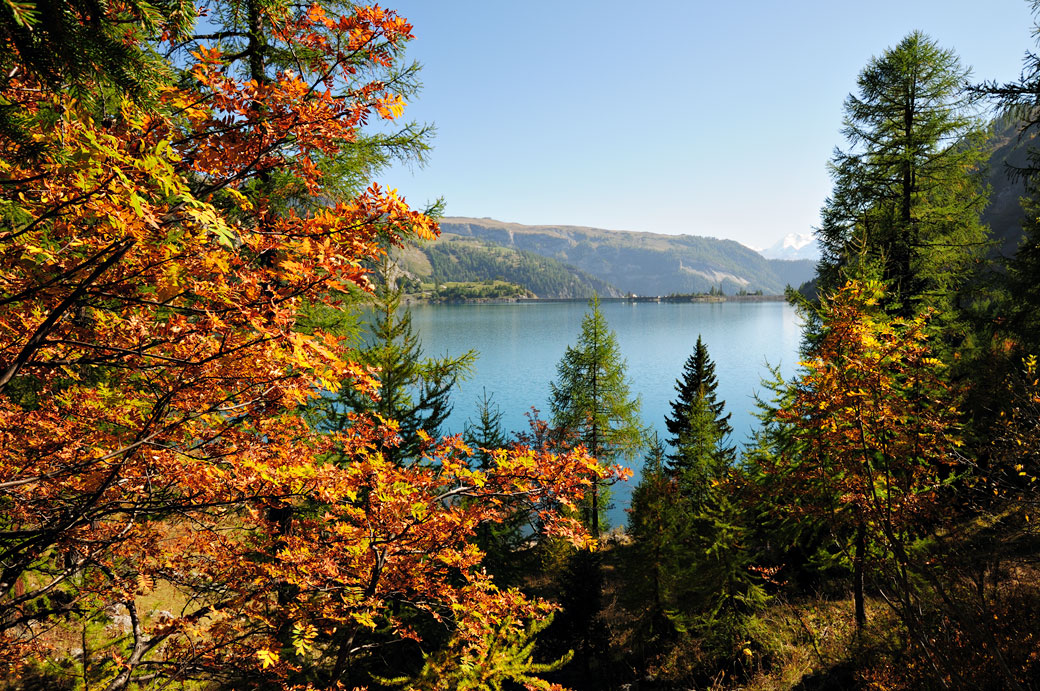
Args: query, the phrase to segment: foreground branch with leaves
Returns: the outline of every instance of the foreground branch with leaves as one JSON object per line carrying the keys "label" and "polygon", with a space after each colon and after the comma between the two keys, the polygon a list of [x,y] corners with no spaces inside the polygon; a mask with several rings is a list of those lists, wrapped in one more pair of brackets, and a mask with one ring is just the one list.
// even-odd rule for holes
{"label": "foreground branch with leaves", "polygon": [[[6,33],[0,94],[9,133],[0,144],[0,453],[0,662],[7,678],[79,679],[84,686],[113,689],[196,681],[244,687],[362,685],[422,669],[425,652],[450,635],[469,642],[463,623],[493,610],[522,623],[545,618],[546,604],[494,588],[471,541],[476,527],[527,506],[548,530],[584,543],[583,530],[557,514],[608,473],[583,453],[548,454],[519,447],[499,453],[486,471],[470,471],[464,445],[430,440],[421,459],[406,467],[387,462],[377,450],[397,443],[392,423],[359,415],[340,434],[320,435],[302,422],[301,409],[320,392],[342,385],[372,392],[378,375],[346,360],[347,343],[329,333],[296,327],[303,301],[333,305],[344,289],[368,285],[363,266],[406,237],[432,237],[436,226],[392,191],[365,182],[374,150],[408,145],[409,126],[399,140],[365,139],[360,130],[370,118],[398,119],[410,73],[397,67],[412,26],[391,11],[339,2],[231,1],[203,3],[197,36],[195,8],[185,3],[163,15],[144,3],[69,4],[65,21],[77,26],[99,26],[125,48],[122,63],[42,67]],[[25,26],[48,38],[35,3],[8,3]],[[133,80],[112,77],[123,63],[150,66]]]}

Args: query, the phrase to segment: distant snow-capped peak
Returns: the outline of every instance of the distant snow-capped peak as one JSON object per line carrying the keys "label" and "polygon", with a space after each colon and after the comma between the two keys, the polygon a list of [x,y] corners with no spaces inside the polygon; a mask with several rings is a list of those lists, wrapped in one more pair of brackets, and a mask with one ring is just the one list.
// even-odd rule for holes
{"label": "distant snow-capped peak", "polygon": [[819,259],[820,254],[814,236],[810,234],[789,233],[772,245],[759,251],[766,259]]}
{"label": "distant snow-capped peak", "polygon": [[785,235],[781,242],[783,248],[786,249],[800,250],[815,240],[811,234],[804,234],[790,233]]}

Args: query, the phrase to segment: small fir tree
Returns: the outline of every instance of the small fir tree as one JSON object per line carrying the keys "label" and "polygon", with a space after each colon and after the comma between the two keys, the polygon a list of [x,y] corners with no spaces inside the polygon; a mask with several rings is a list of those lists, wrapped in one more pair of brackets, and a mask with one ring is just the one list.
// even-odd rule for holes
{"label": "small fir tree", "polygon": [[[530,566],[517,556],[525,540],[525,529],[529,526],[531,515],[530,508],[517,507],[511,514],[495,523],[482,523],[476,530],[475,540],[479,549],[485,553],[484,566],[500,587],[517,583],[522,579],[525,568]],[[466,423],[463,439],[474,451],[471,463],[483,471],[489,471],[495,466],[495,451],[507,447],[507,441],[501,427],[502,411],[485,389],[478,401],[477,421]]]}
{"label": "small fir tree", "polygon": [[639,608],[646,612],[645,626],[651,636],[666,627],[663,582],[666,556],[672,539],[671,520],[675,502],[675,483],[664,466],[664,449],[655,433],[648,442],[649,449],[641,474],[640,481],[633,490],[628,526],[628,534],[633,540],[635,575],[628,591],[631,596],[649,604],[649,608]]}
{"label": "small fir tree", "polygon": [[489,395],[485,388],[477,404],[477,420],[474,422],[466,421],[463,437],[466,443],[475,449],[474,457],[478,467],[482,470],[488,469],[493,464],[493,457],[491,451],[505,447],[507,442],[501,426],[502,415],[501,408],[493,401],[494,395]]}
{"label": "small fir tree", "polygon": [[[714,425],[721,435],[720,440],[724,442],[733,433],[729,422],[731,415],[724,412],[726,402],[717,399],[716,391],[718,384],[715,372],[715,363],[710,359],[707,348],[699,335],[694,351],[685,362],[681,378],[676,380],[675,387],[677,398],[671,402],[671,412],[665,419],[666,427],[670,435],[669,444],[678,450],[683,435],[689,433],[691,409],[697,399],[703,399],[713,417]],[[735,450],[731,445],[721,450],[727,461],[732,461],[735,456]],[[674,469],[674,463],[679,462],[678,451],[668,456],[672,463],[668,466]]]}

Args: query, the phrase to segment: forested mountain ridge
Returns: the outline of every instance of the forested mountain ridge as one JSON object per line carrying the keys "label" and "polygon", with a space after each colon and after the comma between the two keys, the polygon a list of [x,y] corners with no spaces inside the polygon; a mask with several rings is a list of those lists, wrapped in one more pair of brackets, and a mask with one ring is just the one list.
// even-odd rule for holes
{"label": "forested mountain ridge", "polygon": [[441,284],[451,282],[476,282],[502,280],[524,287],[540,298],[588,298],[595,294],[604,297],[622,297],[624,293],[608,282],[550,257],[469,237],[463,237],[443,232],[438,241],[405,248],[399,254],[399,269],[415,281]]}
{"label": "forested mountain ridge", "polygon": [[687,235],[671,235],[570,226],[530,226],[487,219],[450,217],[439,220],[443,236],[463,236],[552,258],[573,266],[628,293],[643,295],[704,292],[720,287],[727,293],[760,290],[767,294],[781,294],[787,285],[797,286],[811,278],[816,264],[812,261],[767,260],[756,252],[734,241]]}
{"label": "forested mountain ridge", "polygon": [[[706,292],[716,286],[731,294],[741,290],[781,294],[787,285],[798,286],[812,280],[816,261],[771,259],[732,240],[690,235],[669,235],[578,226],[524,225],[486,218],[446,217],[440,221],[441,239],[409,250],[402,267],[411,277],[438,282],[504,279],[529,289],[540,298],[579,298],[592,296],[615,297],[630,293],[641,295]],[[1023,210],[1019,199],[1025,194],[1023,181],[1008,176],[1013,169],[1027,165],[1026,144],[1019,136],[1020,122],[1001,119],[994,122],[985,146],[987,160],[983,170],[991,193],[980,220],[990,228],[993,255],[1012,256],[1022,237]]]}
{"label": "forested mountain ridge", "polygon": [[989,227],[991,240],[995,243],[991,254],[1007,257],[1012,256],[1023,238],[1022,226],[1025,216],[1020,199],[1026,194],[1024,181],[1019,177],[1012,175],[1013,171],[1028,165],[1028,150],[1034,135],[1019,136],[1023,124],[1016,120],[998,119],[992,126],[992,132],[987,140],[986,149],[989,155],[985,171],[987,183],[990,187],[989,201],[981,216],[981,221]]}

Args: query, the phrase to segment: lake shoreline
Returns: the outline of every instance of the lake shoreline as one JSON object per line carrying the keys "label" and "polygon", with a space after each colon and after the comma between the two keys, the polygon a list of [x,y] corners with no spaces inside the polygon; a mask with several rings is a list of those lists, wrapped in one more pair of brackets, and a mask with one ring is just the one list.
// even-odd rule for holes
{"label": "lake shoreline", "polygon": [[[784,302],[787,298],[783,295],[734,295],[730,296],[696,295],[676,295],[672,296],[599,297],[600,303],[678,303],[771,302]],[[465,298],[433,299],[411,294],[407,294],[402,297],[402,303],[406,305],[483,304],[537,304],[560,303],[587,303],[590,298],[531,298],[527,297],[505,298]]]}
{"label": "lake shoreline", "polygon": [[[744,447],[759,428],[756,395],[770,396],[764,381],[774,380],[772,368],[779,368],[784,380],[796,374],[802,324],[796,308],[779,299],[766,300],[761,296],[713,296],[711,301],[636,303],[622,299],[602,300],[601,310],[609,328],[615,332],[620,357],[624,359],[631,397],[640,397],[642,422],[663,440],[669,437],[664,420],[671,412],[670,402],[675,398],[675,383],[698,338],[702,338],[716,367],[719,399],[725,401],[734,432],[731,443]],[[500,424],[507,437],[529,429],[531,407],[541,410],[542,419],[549,417],[550,383],[558,379],[558,363],[577,340],[588,306],[584,300],[530,300],[524,303],[416,305],[410,308],[414,333],[421,341],[425,356],[456,357],[475,349],[479,354],[468,377],[456,383],[451,396],[452,412],[439,430],[445,434],[462,433],[479,419],[481,402],[487,394],[502,415]],[[634,471],[634,481],[615,486],[616,509],[610,512],[611,523],[623,524],[631,493],[644,460],[641,453],[623,463]]]}

